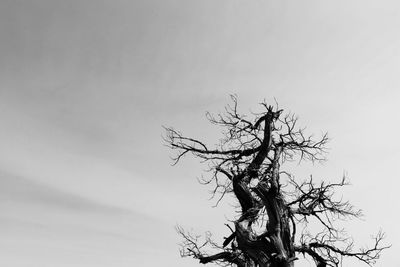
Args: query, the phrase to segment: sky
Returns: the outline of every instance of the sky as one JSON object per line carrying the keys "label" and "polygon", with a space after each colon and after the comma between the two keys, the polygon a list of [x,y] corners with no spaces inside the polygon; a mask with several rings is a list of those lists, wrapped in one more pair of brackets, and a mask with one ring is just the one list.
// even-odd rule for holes
{"label": "sky", "polygon": [[[258,110],[260,101],[273,102],[275,98],[285,111],[294,112],[310,133],[328,132],[331,138],[328,161],[321,165],[304,164],[293,170],[296,177],[303,178],[311,174],[332,181],[346,173],[352,184],[342,195],[364,211],[365,219],[348,223],[348,231],[364,246],[371,234],[383,229],[392,248],[384,253],[376,266],[395,266],[400,230],[396,227],[400,218],[396,204],[399,186],[397,165],[400,160],[400,144],[395,139],[400,129],[397,108],[400,102],[400,4],[396,1],[378,1],[364,0],[328,1],[150,0],[146,1],[106,0],[2,0],[0,4],[0,109],[0,259],[7,267],[159,266],[198,267],[196,260],[179,258],[178,237],[174,228],[177,224],[200,233],[211,229],[223,236],[225,219],[233,216],[228,202],[214,209],[209,197],[209,188],[199,185],[196,179],[203,173],[204,166],[188,157],[175,167],[171,167],[171,152],[162,144],[163,126],[173,126],[212,145],[218,141],[218,129],[209,125],[204,115],[206,111],[217,113],[229,102],[229,94],[237,94],[242,113]],[[299,267],[314,266],[310,260],[299,260]],[[343,266],[364,266],[359,263],[348,261]]]}

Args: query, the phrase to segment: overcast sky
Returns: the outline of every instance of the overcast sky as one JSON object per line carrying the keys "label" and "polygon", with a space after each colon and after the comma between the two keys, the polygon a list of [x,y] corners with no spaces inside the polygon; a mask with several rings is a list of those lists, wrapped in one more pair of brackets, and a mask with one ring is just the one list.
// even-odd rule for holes
{"label": "overcast sky", "polygon": [[[327,131],[331,137],[329,161],[321,166],[307,165],[299,170],[298,177],[313,174],[329,180],[340,179],[345,171],[353,184],[345,193],[366,215],[364,220],[349,224],[349,231],[364,245],[372,234],[383,228],[394,247],[384,254],[376,266],[396,266],[400,235],[398,208],[400,145],[396,138],[400,129],[398,108],[400,101],[400,4],[396,1],[281,1],[149,0],[145,1],[109,0],[1,0],[0,5],[0,254],[2,265],[10,267],[52,267],[199,266],[193,259],[179,259],[176,233],[173,227],[177,224],[200,231],[223,229],[224,218],[232,216],[228,207],[213,209],[206,188],[199,185],[195,179],[201,175],[202,166],[188,158],[175,167],[170,166],[170,151],[162,145],[162,125],[174,126],[187,134],[213,144],[218,140],[218,129],[210,127],[204,117],[205,111],[219,112],[229,100],[229,94],[237,94],[242,112],[256,110],[263,99],[270,103],[275,97],[283,109],[299,114],[300,123],[316,134]],[[311,262],[302,260],[300,267],[313,266]],[[363,266],[349,261],[347,266]]]}

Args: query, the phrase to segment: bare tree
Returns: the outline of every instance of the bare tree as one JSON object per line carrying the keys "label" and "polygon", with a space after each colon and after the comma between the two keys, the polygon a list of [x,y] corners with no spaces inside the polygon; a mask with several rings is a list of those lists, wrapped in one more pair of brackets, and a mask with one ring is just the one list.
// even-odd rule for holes
{"label": "bare tree", "polygon": [[[218,197],[217,204],[226,194],[232,194],[238,201],[240,210],[232,225],[226,224],[230,230],[229,236],[220,244],[211,239],[211,234],[207,233],[203,240],[179,227],[177,228],[183,239],[181,253],[183,257],[191,256],[199,260],[201,264],[214,263],[223,266],[254,267],[286,267],[293,266],[299,254],[310,256],[318,267],[339,265],[343,257],[354,257],[371,267],[388,246],[381,245],[384,235],[381,231],[375,236],[371,248],[354,249],[353,241],[334,223],[340,220],[362,216],[361,211],[353,207],[350,203],[334,196],[335,191],[349,182],[344,178],[336,183],[323,182],[317,183],[311,178],[304,181],[297,181],[292,175],[281,168],[284,162],[293,160],[318,162],[325,160],[326,146],[328,139],[326,134],[316,139],[305,134],[304,128],[297,127],[297,118],[292,114],[282,115],[283,111],[261,102],[263,112],[252,115],[254,119],[249,119],[238,112],[236,96],[232,96],[232,104],[227,106],[224,114],[212,115],[207,112],[207,118],[211,123],[222,127],[223,136],[218,145],[211,148],[203,142],[193,138],[187,137],[172,128],[166,128],[165,140],[168,146],[176,152],[173,158],[174,164],[178,163],[183,156],[189,153],[208,164],[211,175],[202,181],[206,184],[214,184],[213,196]],[[320,232],[311,234],[309,230],[310,221],[316,221],[319,225]]]}

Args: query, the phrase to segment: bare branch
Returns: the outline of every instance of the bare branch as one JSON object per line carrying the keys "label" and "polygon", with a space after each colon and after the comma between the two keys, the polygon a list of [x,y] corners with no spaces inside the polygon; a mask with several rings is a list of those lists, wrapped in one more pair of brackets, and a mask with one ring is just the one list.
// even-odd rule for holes
{"label": "bare branch", "polygon": [[[220,244],[213,241],[209,232],[203,238],[189,233],[177,226],[177,230],[183,239],[180,252],[183,257],[195,257],[201,264],[213,263],[223,266],[256,267],[292,267],[299,253],[306,254],[314,259],[317,267],[339,266],[343,257],[351,257],[372,266],[387,246],[381,244],[385,234],[379,232],[374,238],[374,244],[369,248],[354,249],[353,240],[347,236],[346,232],[336,225],[337,221],[361,217],[362,213],[347,201],[337,196],[336,191],[349,184],[345,177],[340,182],[315,182],[312,177],[302,182],[297,181],[290,173],[280,168],[287,161],[293,160],[319,162],[325,160],[328,138],[327,133],[318,138],[307,134],[305,128],[298,127],[298,118],[292,114],[282,115],[283,111],[268,105],[265,101],[261,103],[263,111],[249,118],[239,113],[237,96],[231,96],[232,103],[226,106],[223,114],[206,114],[207,119],[213,124],[223,128],[222,135],[217,145],[211,146],[200,140],[186,136],[172,128],[164,128],[166,132],[164,139],[167,146],[176,152],[172,164],[177,164],[184,155],[191,154],[207,165],[209,175],[200,179],[200,183],[212,186],[211,196],[217,198],[216,205],[229,193],[237,200],[234,229],[229,226],[230,232]],[[318,232],[311,234],[308,230],[317,226]]]}
{"label": "bare branch", "polygon": [[[193,257],[199,260],[200,263],[205,264],[210,263],[214,263],[221,266],[228,266],[224,263],[234,264],[239,267],[246,267],[246,263],[240,250],[239,250],[233,245],[229,248],[224,248],[227,244],[224,246],[218,246],[211,238],[211,234],[207,233],[202,241],[199,235],[194,235],[184,231],[181,227],[177,226],[176,229],[177,231],[183,238],[180,251],[182,257]],[[212,253],[206,252],[206,247],[215,249],[220,250],[220,252]]]}
{"label": "bare branch", "polygon": [[361,248],[355,252],[353,242],[351,241],[344,242],[344,246],[341,248],[335,246],[331,240],[326,240],[319,238],[312,238],[309,243],[304,243],[299,246],[296,246],[295,248],[297,252],[306,253],[313,257],[316,262],[323,263],[327,264],[324,266],[337,266],[340,262],[342,256],[355,258],[365,263],[369,266],[373,266],[383,250],[389,248],[390,246],[381,245],[384,238],[384,234],[380,232],[373,238],[374,244],[369,248]]}
{"label": "bare branch", "polygon": [[339,199],[334,196],[338,188],[345,186],[349,184],[344,177],[339,183],[328,183],[322,182],[318,185],[315,184],[311,176],[309,180],[299,183],[291,177],[289,177],[289,183],[294,187],[294,191],[290,194],[296,198],[287,204],[291,209],[293,216],[300,216],[307,223],[307,217],[313,217],[317,219],[332,236],[340,237],[340,231],[333,225],[333,221],[338,220],[336,219],[342,220],[353,217],[358,218],[362,216],[361,210],[357,209],[347,201],[343,201],[340,197]]}

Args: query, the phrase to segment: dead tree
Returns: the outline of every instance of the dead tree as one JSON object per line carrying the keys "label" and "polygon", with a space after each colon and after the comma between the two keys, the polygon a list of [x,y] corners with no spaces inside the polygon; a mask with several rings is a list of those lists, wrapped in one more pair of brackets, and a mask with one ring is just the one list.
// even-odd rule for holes
{"label": "dead tree", "polygon": [[[228,224],[230,235],[220,244],[212,240],[210,234],[206,234],[205,240],[200,241],[199,237],[185,231],[178,226],[178,231],[183,237],[181,252],[182,257],[191,256],[199,260],[201,264],[214,263],[223,266],[254,267],[293,267],[298,255],[307,255],[313,259],[318,267],[339,265],[343,257],[354,257],[372,267],[386,246],[382,245],[384,234],[380,232],[375,237],[371,248],[355,250],[352,239],[335,225],[336,220],[362,216],[361,211],[355,208],[348,202],[336,198],[334,194],[337,189],[348,184],[346,178],[336,183],[314,182],[312,177],[307,180],[300,182],[282,168],[283,163],[293,160],[323,161],[325,155],[328,138],[326,134],[317,139],[306,135],[303,128],[297,127],[297,119],[293,114],[282,115],[283,111],[261,102],[264,111],[258,114],[252,114],[253,120],[238,113],[236,96],[232,96],[232,104],[227,106],[224,114],[212,115],[207,112],[207,117],[210,122],[223,128],[223,136],[218,145],[211,148],[203,142],[193,138],[187,137],[172,128],[166,128],[165,142],[176,154],[173,159],[175,165],[185,154],[191,154],[208,164],[211,176],[202,181],[207,184],[214,183],[213,194],[218,197],[218,203],[226,194],[233,194],[239,204],[239,215],[234,220],[232,226]],[[321,230],[317,233],[311,234],[308,228],[311,221],[317,222]]]}

